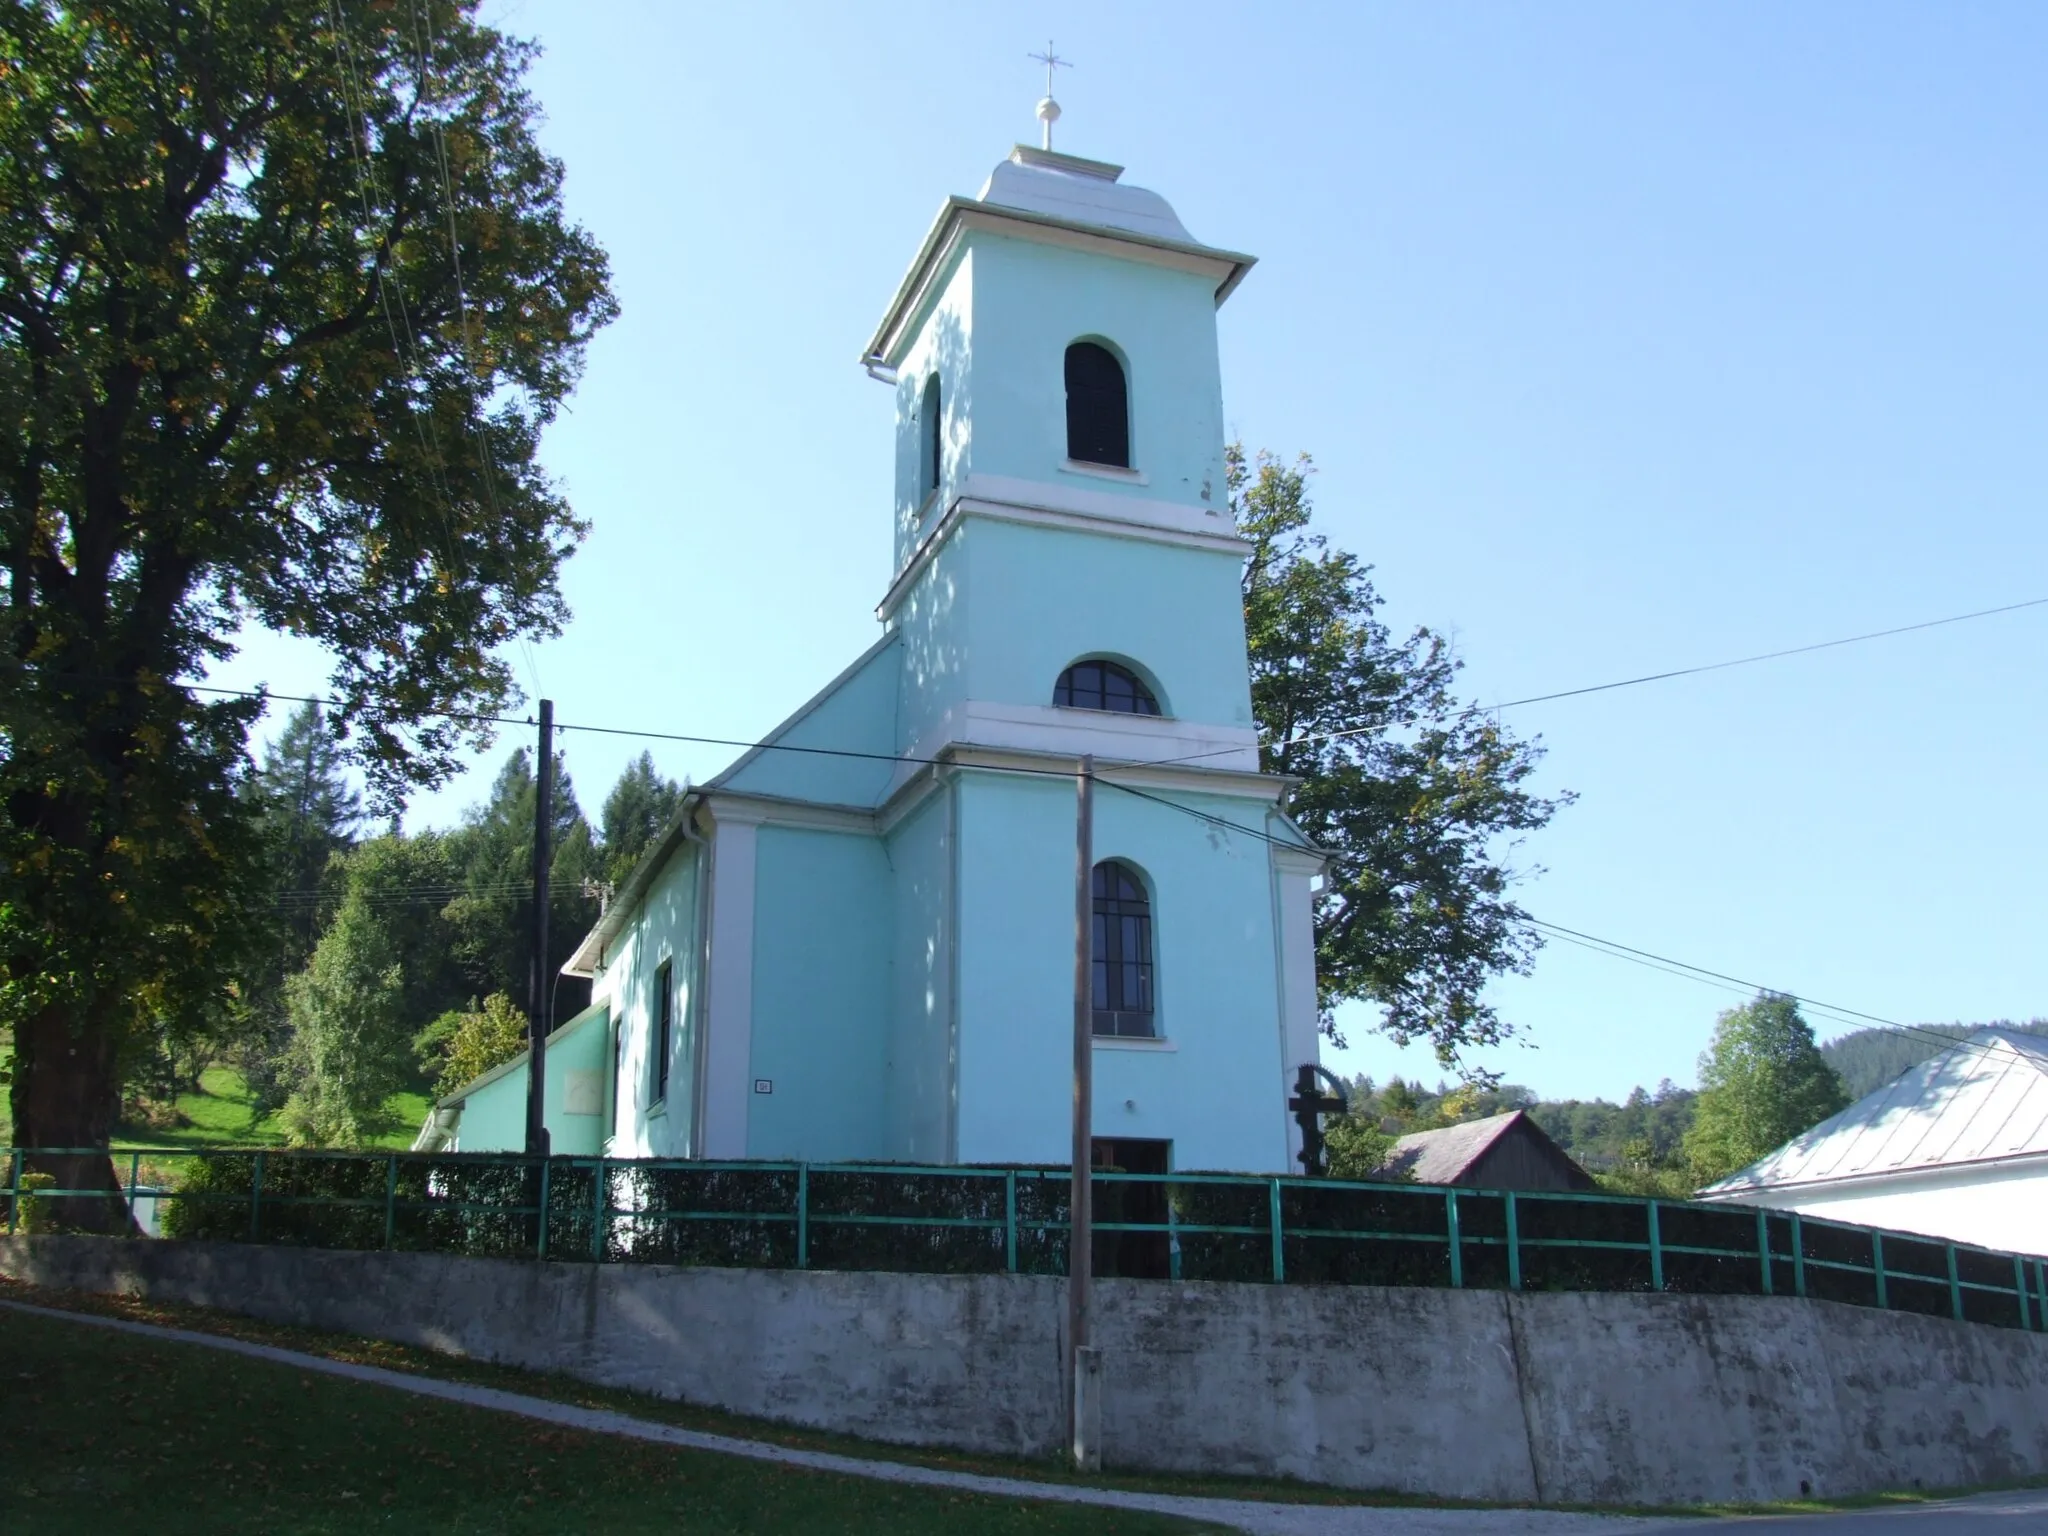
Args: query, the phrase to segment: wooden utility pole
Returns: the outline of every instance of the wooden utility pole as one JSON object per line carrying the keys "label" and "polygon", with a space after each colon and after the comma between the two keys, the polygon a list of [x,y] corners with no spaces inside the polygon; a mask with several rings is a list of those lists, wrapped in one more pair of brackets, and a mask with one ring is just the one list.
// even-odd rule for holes
{"label": "wooden utility pole", "polygon": [[525,1152],[528,1157],[548,1157],[550,1149],[545,1118],[545,1053],[552,999],[548,962],[553,780],[553,701],[544,699],[540,701],[533,864],[532,950],[529,996],[529,1064]]}
{"label": "wooden utility pole", "polygon": [[1092,979],[1092,803],[1093,757],[1082,755],[1077,774],[1077,836],[1073,1048],[1073,1105],[1068,1308],[1071,1351],[1070,1446],[1077,1470],[1092,1471],[1100,1468],[1100,1359],[1091,1335],[1092,1221],[1092,1068],[1093,1014]]}

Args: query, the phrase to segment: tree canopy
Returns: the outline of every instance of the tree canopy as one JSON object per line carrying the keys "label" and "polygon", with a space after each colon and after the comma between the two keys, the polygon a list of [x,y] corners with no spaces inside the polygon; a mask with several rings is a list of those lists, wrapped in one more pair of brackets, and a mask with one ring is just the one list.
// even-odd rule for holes
{"label": "tree canopy", "polygon": [[533,50],[478,22],[472,0],[255,0],[228,6],[156,0],[105,8],[26,0],[0,12],[0,726],[0,1011],[15,1028],[15,1135],[30,1146],[105,1145],[122,1059],[159,1018],[218,1015],[263,891],[243,751],[256,700],[206,701],[179,682],[227,655],[245,624],[314,639],[332,656],[333,731],[380,807],[446,775],[514,694],[502,647],[561,627],[558,571],[583,529],[536,462],[537,439],[577,379],[589,337],[615,314],[604,253],[562,210],[562,166],[539,149],[525,77]]}
{"label": "tree canopy", "polygon": [[1685,1153],[1697,1180],[1706,1184],[1751,1163],[1845,1108],[1849,1101],[1838,1076],[1822,1055],[1795,999],[1766,991],[1747,1004],[1721,1014],[1709,1046],[1699,1063],[1701,1090],[1696,1101],[1693,1123],[1684,1140]]}
{"label": "tree canopy", "polygon": [[1445,1067],[1483,1078],[1467,1053],[1498,1043],[1512,1031],[1482,994],[1492,976],[1526,971],[1540,941],[1509,893],[1517,873],[1507,859],[1519,836],[1544,826],[1570,796],[1541,797],[1528,786],[1542,751],[1455,695],[1458,662],[1443,638],[1423,628],[1399,640],[1381,619],[1369,567],[1310,530],[1309,460],[1289,464],[1231,446],[1227,480],[1239,533],[1253,544],[1242,580],[1254,710],[1264,770],[1299,778],[1288,813],[1332,860],[1316,909],[1317,971],[1325,1030],[1334,1036],[1333,1005],[1355,999],[1377,1008],[1382,1030],[1400,1045],[1427,1038]]}

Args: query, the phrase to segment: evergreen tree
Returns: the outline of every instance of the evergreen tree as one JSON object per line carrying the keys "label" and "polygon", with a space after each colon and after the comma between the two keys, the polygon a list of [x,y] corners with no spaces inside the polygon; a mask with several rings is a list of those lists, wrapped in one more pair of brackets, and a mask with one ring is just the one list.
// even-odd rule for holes
{"label": "evergreen tree", "polygon": [[259,1106],[267,1110],[281,1106],[288,1092],[283,1059],[291,1030],[285,1002],[286,982],[306,965],[341,896],[343,883],[334,857],[348,849],[362,820],[362,805],[345,772],[344,755],[317,703],[307,702],[290,716],[248,784],[247,794],[257,807],[269,882],[274,893],[269,935],[239,989],[244,1009],[231,1052]]}
{"label": "evergreen tree", "polygon": [[381,1129],[385,1100],[416,1082],[412,1042],[425,1024],[446,1009],[450,995],[459,996],[461,978],[453,963],[450,927],[439,911],[453,874],[447,837],[431,833],[414,837],[388,836],[367,841],[340,859],[346,892],[306,966],[285,987],[292,1032],[288,1066],[292,1090],[283,1114],[294,1141],[318,1145],[357,1145]]}
{"label": "evergreen tree", "polygon": [[[530,753],[522,747],[511,755],[495,781],[490,796],[449,839],[460,888],[446,909],[458,959],[475,995],[505,994],[523,1007],[530,1001],[532,857],[537,791]],[[559,968],[597,919],[599,908],[594,889],[602,871],[599,857],[561,754],[556,754],[553,804],[548,963],[544,975],[554,1001],[553,1016],[558,1023],[588,1003],[588,982],[559,976]]]}
{"label": "evergreen tree", "polygon": [[622,773],[603,805],[601,820],[605,880],[615,887],[624,881],[651,843],[673,818],[684,794],[680,785],[658,774],[650,754],[644,751]]}
{"label": "evergreen tree", "polygon": [[1839,1078],[1820,1052],[1812,1031],[1792,998],[1765,992],[1748,1004],[1721,1014],[1710,1046],[1700,1059],[1701,1091],[1696,1102],[1693,1123],[1684,1140],[1685,1155],[1698,1182],[1708,1183],[1751,1163],[1843,1109],[1849,1102]]}

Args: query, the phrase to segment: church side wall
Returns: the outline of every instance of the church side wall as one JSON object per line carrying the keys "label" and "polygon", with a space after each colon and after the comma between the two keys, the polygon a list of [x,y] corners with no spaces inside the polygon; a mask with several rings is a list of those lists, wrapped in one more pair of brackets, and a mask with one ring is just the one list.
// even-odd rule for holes
{"label": "church side wall", "polygon": [[[630,1157],[688,1155],[695,1109],[700,955],[697,921],[699,851],[687,844],[671,857],[642,898],[638,912],[611,948],[593,996],[610,1004],[614,1028],[621,1032],[620,1066],[607,1100],[611,1115],[601,1131],[609,1154]],[[664,960],[670,962],[676,990],[669,1090],[658,1111],[652,1107],[653,1077],[652,1039],[656,970]]]}
{"label": "church side wall", "polygon": [[[897,751],[894,735],[901,650],[892,637],[872,648],[806,705],[797,718],[779,730],[775,739],[780,747],[829,749],[824,752],[767,749],[716,779],[717,787],[741,793],[844,806],[872,806],[880,801],[888,788],[893,766],[886,760]],[[870,758],[832,756],[830,750],[873,754]]]}
{"label": "church side wall", "polygon": [[[1146,879],[1152,900],[1160,1042],[1098,1043],[1094,1056],[1096,1136],[1171,1140],[1177,1168],[1284,1172],[1287,1154],[1272,897],[1266,844],[1221,832],[1179,812],[1102,787],[1096,792],[1095,857],[1125,859]],[[959,1159],[964,1162],[1066,1162],[1070,1151],[1074,796],[1068,782],[967,774],[960,781]],[[1262,825],[1262,807],[1221,797],[1174,797],[1248,826]]]}
{"label": "church side wall", "polygon": [[522,1067],[466,1095],[455,1145],[457,1150],[468,1152],[521,1152],[525,1145],[527,1071]]}
{"label": "church side wall", "polygon": [[892,914],[890,869],[880,840],[872,836],[765,825],[757,831],[749,1104],[747,1157],[850,1162],[881,1157],[886,1149],[884,1110],[889,1033]]}
{"label": "church side wall", "polygon": [[884,1155],[894,1160],[939,1164],[953,1160],[953,974],[952,865],[954,840],[949,834],[953,792],[950,787],[932,795],[890,833],[885,847],[894,876],[892,1006]]}

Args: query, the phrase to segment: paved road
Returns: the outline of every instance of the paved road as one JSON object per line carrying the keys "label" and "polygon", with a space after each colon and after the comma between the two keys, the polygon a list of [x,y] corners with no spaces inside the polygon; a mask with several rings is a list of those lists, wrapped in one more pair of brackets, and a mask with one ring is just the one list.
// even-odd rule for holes
{"label": "paved road", "polygon": [[[1715,1521],[1712,1527],[1717,1536],[1863,1536],[2024,1536],[2048,1536],[2048,1489],[2016,1493],[1993,1494],[1946,1502],[1823,1515],[1758,1517]],[[1660,1521],[1653,1529],[1669,1531],[1673,1526]],[[1688,1522],[1695,1531],[1702,1529],[1698,1521]]]}
{"label": "paved road", "polygon": [[402,1373],[220,1336],[0,1300],[8,1310],[226,1351],[310,1371],[386,1386],[395,1390],[518,1415],[581,1430],[785,1464],[812,1470],[991,1495],[1138,1509],[1203,1521],[1259,1536],[1651,1536],[1707,1536],[1784,1536],[1983,1536],[2048,1536],[2048,1491],[1986,1496],[1947,1503],[1825,1515],[1714,1520],[1613,1517],[1539,1510],[1459,1510],[1268,1503],[1087,1488],[987,1476],[825,1453],[683,1429],[672,1425],[485,1387]]}

